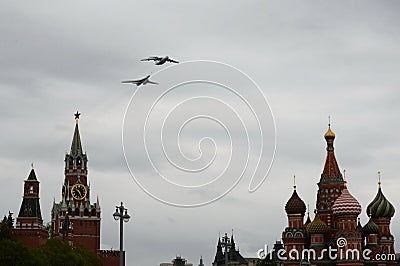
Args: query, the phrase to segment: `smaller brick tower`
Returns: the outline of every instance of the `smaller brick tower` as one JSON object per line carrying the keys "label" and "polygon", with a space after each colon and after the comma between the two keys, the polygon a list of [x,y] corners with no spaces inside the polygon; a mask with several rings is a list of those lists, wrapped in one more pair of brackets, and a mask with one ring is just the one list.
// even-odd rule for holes
{"label": "smaller brick tower", "polygon": [[24,190],[23,199],[20,210],[18,216],[16,220],[16,225],[13,231],[15,237],[29,247],[34,248],[46,243],[48,236],[48,232],[44,229],[40,206],[39,197],[39,180],[38,182],[32,163],[32,169],[28,177],[24,182]]}
{"label": "smaller brick tower", "polygon": [[[288,225],[282,234],[282,238],[287,254],[289,254],[291,250],[297,250],[301,254],[306,244],[306,238],[307,234],[306,229],[304,225],[304,217],[306,210],[306,206],[303,200],[299,196],[297,192],[297,187],[294,181],[293,191],[292,195],[286,204],[285,209],[288,219]],[[295,260],[291,261],[291,264],[286,265],[299,265],[300,259],[301,258],[299,255],[299,260]]]}

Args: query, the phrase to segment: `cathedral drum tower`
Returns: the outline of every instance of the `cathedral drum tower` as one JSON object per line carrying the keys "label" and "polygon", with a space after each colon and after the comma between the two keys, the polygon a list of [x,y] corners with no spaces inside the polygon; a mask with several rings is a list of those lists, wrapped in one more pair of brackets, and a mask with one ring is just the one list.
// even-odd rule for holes
{"label": "cathedral drum tower", "polygon": [[99,253],[100,245],[100,216],[101,212],[98,197],[96,203],[91,204],[90,199],[90,184],[88,184],[88,169],[87,165],[88,161],[86,153],[83,152],[80,136],[78,124],[80,113],[76,112],[75,117],[76,123],[70,153],[65,155],[65,176],[61,192],[62,199],[60,203],[53,203],[52,213],[51,211],[52,227],[53,233],[55,237],[59,237],[69,241],[72,244],[79,244],[96,253]]}

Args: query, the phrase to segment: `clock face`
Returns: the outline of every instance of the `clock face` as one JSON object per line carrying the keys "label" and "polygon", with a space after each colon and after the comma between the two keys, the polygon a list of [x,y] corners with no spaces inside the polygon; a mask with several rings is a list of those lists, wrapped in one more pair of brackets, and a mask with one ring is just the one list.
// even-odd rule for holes
{"label": "clock face", "polygon": [[72,186],[71,190],[71,194],[73,198],[77,200],[81,200],[85,198],[87,194],[87,190],[85,186],[82,184],[76,184]]}

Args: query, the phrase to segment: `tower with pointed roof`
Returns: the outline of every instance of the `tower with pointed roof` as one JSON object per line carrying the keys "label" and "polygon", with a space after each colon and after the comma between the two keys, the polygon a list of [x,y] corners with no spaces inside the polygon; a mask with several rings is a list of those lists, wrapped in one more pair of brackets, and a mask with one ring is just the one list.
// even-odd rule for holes
{"label": "tower with pointed roof", "polygon": [[[324,136],[327,144],[326,151],[327,149],[327,154],[322,174],[318,183],[317,202],[316,204],[320,219],[326,223],[329,227],[333,226],[333,221],[332,206],[335,201],[340,195],[343,189],[344,185],[344,181],[337,162],[334,151],[334,141],[336,136],[331,129],[330,123],[328,129]],[[330,236],[332,236],[333,232],[329,232]]]}
{"label": "tower with pointed roof", "polygon": [[[75,113],[75,127],[70,152],[65,155],[65,160],[64,179],[61,191],[61,202],[53,204],[51,215],[52,221],[52,226],[55,236],[62,238],[68,237],[68,239],[72,244],[79,243],[95,253],[99,253],[100,245],[100,229],[101,211],[98,197],[96,202],[92,204],[90,200],[90,186],[88,182],[88,159],[86,154],[83,150],[79,129],[79,121],[80,113]],[[68,228],[65,226],[68,221]]]}
{"label": "tower with pointed roof", "polygon": [[[320,214],[319,216],[318,210],[314,211],[316,212],[314,220],[306,226],[306,229],[310,239],[310,244],[309,248],[315,250],[316,254],[317,257],[321,257],[321,254],[323,256],[322,250],[328,246],[325,243],[325,235],[328,229],[328,227],[325,222],[320,219]],[[307,258],[312,261],[313,258]]]}
{"label": "tower with pointed roof", "polygon": [[[301,253],[305,247],[306,243],[306,230],[304,224],[304,217],[306,209],[306,206],[304,202],[300,197],[297,192],[297,188],[294,176],[294,181],[293,192],[291,196],[285,206],[285,210],[287,214],[288,220],[288,225],[282,234],[282,239],[287,253],[294,249]],[[298,265],[300,260],[293,260],[294,265]]]}
{"label": "tower with pointed roof", "polygon": [[[345,238],[348,244],[344,247],[338,247],[340,252],[342,250],[344,254],[348,249],[354,250],[358,250],[359,254],[363,253],[362,252],[362,234],[357,228],[358,215],[361,213],[361,206],[359,202],[351,195],[347,187],[347,183],[348,182],[344,181],[344,187],[340,196],[337,198],[332,207],[332,211],[335,217],[335,223],[334,228],[336,229],[336,233],[335,238],[337,239],[341,238]],[[361,261],[356,262],[352,261],[350,265],[356,266],[357,265],[364,265]]]}
{"label": "tower with pointed roof", "polygon": [[200,261],[198,266],[204,266],[203,259],[201,255],[200,260]]}
{"label": "tower with pointed roof", "polygon": [[20,209],[18,216],[16,220],[16,225],[13,231],[16,238],[24,243],[28,247],[34,248],[46,243],[48,236],[48,232],[44,229],[39,199],[39,183],[32,163],[32,168],[27,179],[24,182],[24,191],[22,203]]}
{"label": "tower with pointed roof", "polygon": [[214,266],[230,265],[231,266],[235,265],[242,266],[246,266],[250,265],[248,260],[247,260],[240,254],[238,249],[236,248],[236,244],[233,236],[233,232],[232,230],[232,234],[230,238],[229,238],[227,233],[225,233],[225,236],[221,238],[219,237],[218,239],[217,250],[214,261],[212,264]]}
{"label": "tower with pointed roof", "polygon": [[394,254],[394,238],[390,230],[390,226],[391,218],[394,216],[395,212],[394,206],[390,203],[384,195],[382,191],[382,187],[380,179],[380,172],[378,172],[379,175],[378,190],[377,194],[371,203],[367,206],[367,214],[378,227],[379,228],[378,239],[378,243],[381,248],[381,252],[388,254]]}

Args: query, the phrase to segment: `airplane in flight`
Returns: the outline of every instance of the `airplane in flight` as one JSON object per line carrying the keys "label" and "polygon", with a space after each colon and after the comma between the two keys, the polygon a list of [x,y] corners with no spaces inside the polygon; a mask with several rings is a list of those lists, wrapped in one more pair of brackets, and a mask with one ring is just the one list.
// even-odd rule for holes
{"label": "airplane in flight", "polygon": [[156,62],[155,65],[162,65],[167,62],[174,63],[180,63],[177,61],[172,59],[167,56],[162,57],[153,56],[146,58],[139,61],[154,61]]}
{"label": "airplane in flight", "polygon": [[149,75],[141,79],[136,80],[132,80],[122,81],[122,83],[129,83],[134,84],[138,86],[149,84],[153,84],[158,85],[158,83],[150,80],[150,76],[152,75]]}

